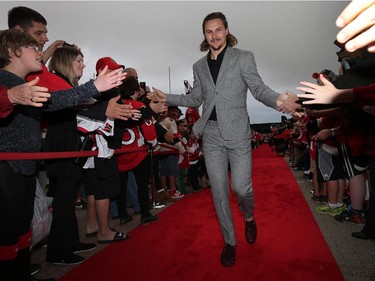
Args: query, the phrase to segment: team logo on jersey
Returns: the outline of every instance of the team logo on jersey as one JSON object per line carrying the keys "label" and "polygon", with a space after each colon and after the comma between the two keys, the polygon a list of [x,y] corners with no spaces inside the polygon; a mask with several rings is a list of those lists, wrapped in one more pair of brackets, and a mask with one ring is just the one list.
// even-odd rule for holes
{"label": "team logo on jersey", "polygon": [[112,131],[113,126],[111,124],[107,123],[106,122],[102,130],[105,132],[109,132],[108,133]]}
{"label": "team logo on jersey", "polygon": [[147,126],[151,126],[153,123],[154,122],[150,119],[146,119],[145,122],[145,123]]}
{"label": "team logo on jersey", "polygon": [[134,131],[131,129],[126,129],[126,132],[125,130],[122,142],[123,145],[128,145],[132,144],[135,140],[136,139],[136,135]]}

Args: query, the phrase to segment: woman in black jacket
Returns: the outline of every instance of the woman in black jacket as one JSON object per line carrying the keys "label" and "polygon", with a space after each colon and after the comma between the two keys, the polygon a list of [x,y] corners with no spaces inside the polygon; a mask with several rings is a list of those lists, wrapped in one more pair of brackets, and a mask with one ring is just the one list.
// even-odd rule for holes
{"label": "woman in black jacket", "polygon": [[[83,262],[84,258],[75,254],[84,251],[95,249],[95,244],[85,244],[80,242],[78,225],[75,212],[74,201],[77,186],[82,172],[82,168],[74,163],[74,159],[70,158],[64,159],[54,159],[45,161],[45,168],[50,181],[50,188],[54,190],[53,211],[53,219],[47,247],[47,261],[56,264],[77,264]],[[50,112],[45,115],[48,126],[44,146],[44,151],[77,151],[80,145],[80,138],[78,134],[76,122],[76,115],[80,110],[77,108],[69,108],[58,111]],[[49,64],[49,70],[66,81],[66,88],[78,86],[78,80],[82,76],[84,67],[83,54],[77,48],[71,47],[61,47],[56,50],[53,55]]]}

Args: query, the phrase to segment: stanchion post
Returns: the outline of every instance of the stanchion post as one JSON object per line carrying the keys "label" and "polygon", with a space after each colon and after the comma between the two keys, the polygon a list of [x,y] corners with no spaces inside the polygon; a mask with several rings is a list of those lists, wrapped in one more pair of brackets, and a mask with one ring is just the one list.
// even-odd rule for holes
{"label": "stanchion post", "polygon": [[154,208],[156,204],[155,199],[155,195],[156,189],[155,184],[154,167],[153,169],[154,163],[154,158],[153,151],[154,153],[153,146],[151,145],[149,145],[150,161],[150,177],[151,191],[151,195],[152,205]]}

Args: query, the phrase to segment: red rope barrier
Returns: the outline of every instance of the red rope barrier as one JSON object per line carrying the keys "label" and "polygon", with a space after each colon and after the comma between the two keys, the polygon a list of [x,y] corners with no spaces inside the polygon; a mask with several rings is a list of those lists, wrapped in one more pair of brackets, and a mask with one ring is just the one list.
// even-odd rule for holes
{"label": "red rope barrier", "polygon": [[[0,152],[0,160],[33,160],[52,159],[67,158],[86,157],[90,157],[99,155],[97,150],[95,151],[74,151],[52,152]],[[135,149],[125,148],[120,149],[115,149],[113,154],[119,154],[130,153],[149,150],[146,148],[139,148]],[[174,147],[169,145],[159,144],[161,146],[172,150],[170,151],[163,151],[161,152],[157,151],[153,154],[160,154],[158,155],[167,154],[177,154],[178,150]]]}

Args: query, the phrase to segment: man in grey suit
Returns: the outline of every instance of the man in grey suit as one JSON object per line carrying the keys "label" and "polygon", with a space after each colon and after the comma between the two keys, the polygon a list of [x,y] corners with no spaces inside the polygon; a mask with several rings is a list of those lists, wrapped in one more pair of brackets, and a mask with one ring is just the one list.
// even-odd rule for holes
{"label": "man in grey suit", "polygon": [[202,27],[205,38],[200,47],[202,52],[209,50],[208,55],[203,57],[193,65],[194,81],[191,95],[168,95],[157,89],[148,97],[173,105],[178,105],[197,108],[203,104],[203,111],[202,116],[195,124],[193,128],[195,134],[202,137],[204,154],[216,211],[225,245],[221,255],[221,261],[224,266],[232,266],[235,261],[235,255],[236,241],[229,199],[228,163],[230,163],[232,178],[233,189],[237,196],[240,209],[244,212],[245,234],[247,242],[251,244],[255,243],[257,235],[257,229],[254,214],[254,205],[251,175],[251,134],[250,123],[246,104],[247,92],[248,88],[255,98],[268,106],[291,114],[298,105],[294,103],[296,96],[290,93],[280,95],[264,84],[258,73],[254,57],[251,52],[233,48],[237,43],[237,39],[229,32],[227,20],[221,12],[216,12],[205,16]]}

